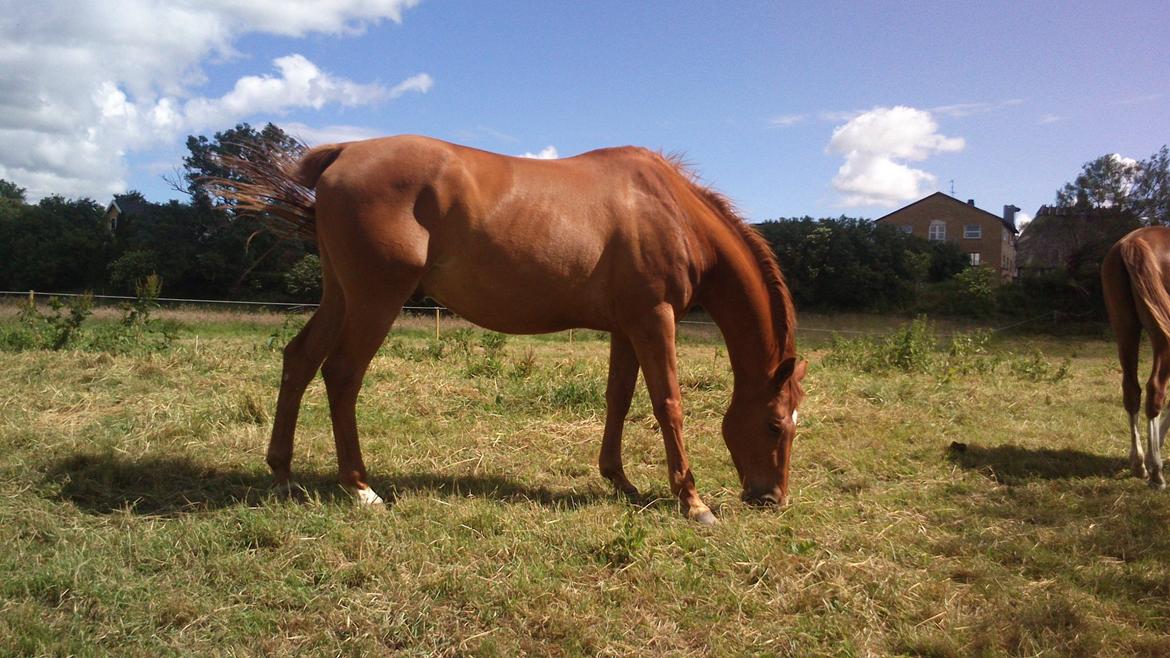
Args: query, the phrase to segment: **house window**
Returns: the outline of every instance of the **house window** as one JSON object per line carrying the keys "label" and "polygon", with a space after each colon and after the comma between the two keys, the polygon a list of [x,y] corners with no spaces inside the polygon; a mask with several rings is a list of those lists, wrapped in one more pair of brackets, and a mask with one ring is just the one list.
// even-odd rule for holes
{"label": "house window", "polygon": [[979,266],[981,262],[981,255],[979,252],[969,253],[970,264],[973,266]]}
{"label": "house window", "polygon": [[976,224],[968,224],[964,226],[964,239],[982,239],[981,226]]}
{"label": "house window", "polygon": [[932,241],[942,241],[946,239],[946,225],[944,221],[940,220],[935,220],[930,223],[928,231],[928,239]]}
{"label": "house window", "polygon": [[912,233],[913,226],[909,225],[900,225],[898,228],[904,233],[908,234]]}

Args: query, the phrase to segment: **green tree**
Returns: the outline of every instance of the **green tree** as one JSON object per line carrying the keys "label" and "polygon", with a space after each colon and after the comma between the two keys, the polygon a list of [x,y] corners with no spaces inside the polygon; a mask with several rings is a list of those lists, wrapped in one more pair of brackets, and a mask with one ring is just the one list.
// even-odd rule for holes
{"label": "green tree", "polygon": [[7,289],[32,289],[56,291],[76,291],[104,288],[106,275],[105,265],[114,250],[111,237],[106,229],[102,209],[89,199],[69,200],[52,195],[33,205],[22,205],[7,213],[0,213],[0,285]]}
{"label": "green tree", "polygon": [[284,278],[286,290],[293,298],[299,301],[316,301],[320,299],[322,290],[322,276],[319,258],[312,254],[307,254],[284,273]]}
{"label": "green tree", "polygon": [[1140,163],[1141,171],[1135,182],[1133,193],[1135,214],[1145,223],[1151,225],[1170,225],[1170,150],[1164,145],[1158,151]]}
{"label": "green tree", "polygon": [[798,304],[803,308],[873,310],[909,307],[915,298],[917,286],[925,281],[940,281],[948,278],[967,267],[967,257],[953,244],[928,241],[902,232],[896,228],[867,220],[846,218],[816,220],[805,217],[765,222],[755,226],[772,245]]}
{"label": "green tree", "polygon": [[213,198],[204,181],[209,178],[241,179],[239,173],[223,165],[220,158],[224,156],[238,156],[250,150],[273,148],[294,152],[303,150],[303,145],[274,124],[268,123],[259,132],[247,123],[240,123],[233,128],[217,133],[210,139],[205,136],[188,136],[186,144],[189,154],[183,159],[182,181],[175,186],[190,195],[194,204],[210,206],[224,200]]}
{"label": "green tree", "polygon": [[0,179],[0,202],[9,202],[18,205],[23,205],[26,201],[26,189],[18,186],[14,183],[4,179]]}
{"label": "green tree", "polygon": [[1057,191],[1057,206],[1070,207],[1080,204],[1087,204],[1093,207],[1116,207],[1128,205],[1135,179],[1139,173],[1139,166],[1137,162],[1125,159],[1116,154],[1108,154],[1086,163],[1073,182],[1067,183]]}
{"label": "green tree", "polygon": [[1164,145],[1147,159],[1136,161],[1123,158],[1116,154],[1104,155],[1084,164],[1081,171],[1073,182],[1067,183],[1056,192],[1056,205],[1064,207],[1086,206],[1093,208],[1121,208],[1131,213],[1143,223],[1149,225],[1170,224],[1170,150]]}
{"label": "green tree", "polygon": [[[188,155],[184,159],[181,189],[189,193],[196,211],[209,213],[199,242],[218,247],[214,250],[201,250],[197,259],[199,267],[217,277],[230,271],[232,280],[225,284],[217,280],[214,287],[225,288],[224,295],[283,294],[285,273],[313,249],[313,245],[297,240],[275,235],[267,230],[263,222],[254,217],[238,216],[231,212],[232,202],[215,196],[214,191],[205,183],[209,177],[243,181],[239,173],[223,165],[221,157],[276,150],[296,154],[305,147],[271,122],[258,131],[245,122],[231,129],[216,133],[211,139],[204,136],[189,136],[187,140]],[[164,276],[169,282],[175,279]]]}

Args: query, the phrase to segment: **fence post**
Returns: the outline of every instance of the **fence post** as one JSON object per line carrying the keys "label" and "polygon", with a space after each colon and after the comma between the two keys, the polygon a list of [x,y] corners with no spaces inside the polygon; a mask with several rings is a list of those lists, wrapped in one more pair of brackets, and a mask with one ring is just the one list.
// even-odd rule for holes
{"label": "fence post", "polygon": [[29,307],[35,307],[35,291],[30,289],[28,297],[29,301]]}
{"label": "fence post", "polygon": [[435,309],[435,339],[438,340],[440,339],[440,310],[437,306]]}

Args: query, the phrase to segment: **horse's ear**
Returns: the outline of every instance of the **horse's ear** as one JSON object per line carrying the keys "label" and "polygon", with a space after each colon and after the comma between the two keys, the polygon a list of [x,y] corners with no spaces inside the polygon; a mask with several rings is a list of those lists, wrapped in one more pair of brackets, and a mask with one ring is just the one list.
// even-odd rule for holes
{"label": "horse's ear", "polygon": [[795,366],[793,374],[794,381],[799,382],[803,380],[807,372],[808,363],[807,360],[800,359]]}
{"label": "horse's ear", "polygon": [[772,372],[772,383],[778,386],[782,386],[788,381],[797,367],[797,357],[791,356],[776,366],[776,372]]}
{"label": "horse's ear", "polygon": [[801,381],[804,377],[807,371],[808,361],[801,359],[797,359],[794,355],[783,360],[777,368],[773,376],[773,382],[775,386],[779,387],[791,379],[795,382]]}

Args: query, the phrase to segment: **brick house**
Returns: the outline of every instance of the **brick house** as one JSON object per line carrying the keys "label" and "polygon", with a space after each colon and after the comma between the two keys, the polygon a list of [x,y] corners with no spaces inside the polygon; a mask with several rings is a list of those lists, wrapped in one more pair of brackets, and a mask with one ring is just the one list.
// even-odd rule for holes
{"label": "brick house", "polygon": [[933,241],[947,241],[958,245],[968,256],[972,265],[994,267],[1005,280],[1016,277],[1016,239],[1018,232],[1015,226],[1015,213],[1020,209],[1012,205],[1005,205],[1003,215],[999,216],[976,207],[973,200],[964,202],[941,192],[937,192],[875,220],[898,227],[903,231]]}

